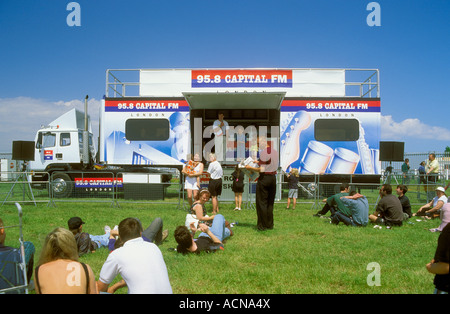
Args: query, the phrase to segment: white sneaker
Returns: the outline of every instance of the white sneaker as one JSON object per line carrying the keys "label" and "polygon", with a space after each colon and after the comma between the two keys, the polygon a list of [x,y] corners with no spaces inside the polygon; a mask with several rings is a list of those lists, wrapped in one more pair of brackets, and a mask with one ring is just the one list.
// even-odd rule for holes
{"label": "white sneaker", "polygon": [[110,233],[111,231],[111,230],[110,226],[106,225],[104,228],[105,233]]}

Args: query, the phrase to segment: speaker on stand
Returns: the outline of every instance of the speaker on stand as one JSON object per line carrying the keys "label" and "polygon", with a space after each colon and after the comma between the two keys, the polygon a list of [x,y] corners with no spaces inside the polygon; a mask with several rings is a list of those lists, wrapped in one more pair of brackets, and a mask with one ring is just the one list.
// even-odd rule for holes
{"label": "speaker on stand", "polygon": [[25,201],[25,197],[26,191],[25,184],[27,184],[29,189],[30,194],[28,196],[33,202],[36,207],[36,202],[32,190],[31,185],[27,177],[27,169],[28,161],[34,161],[34,147],[35,143],[32,141],[13,141],[12,146],[12,159],[18,161],[22,161],[22,168],[20,173],[17,177],[12,186],[8,194],[2,204],[3,205],[11,195],[17,183],[22,182],[22,200]]}
{"label": "speaker on stand", "polygon": [[[386,177],[383,184],[390,184],[391,180],[392,172],[393,169],[392,164],[393,161],[404,161],[404,142],[386,141],[381,141],[379,146],[380,150],[379,161],[385,161],[389,162],[389,166],[385,169]],[[399,184],[394,174],[394,179],[398,185]],[[380,196],[379,194],[376,204],[378,203]]]}
{"label": "speaker on stand", "polygon": [[[380,161],[385,161],[389,162],[389,166],[386,169],[386,174],[387,172],[385,183],[390,183],[393,168],[392,167],[392,162],[395,161],[400,161],[398,162],[404,161],[404,142],[393,142],[380,142]],[[395,176],[394,177],[395,181],[398,182]]]}

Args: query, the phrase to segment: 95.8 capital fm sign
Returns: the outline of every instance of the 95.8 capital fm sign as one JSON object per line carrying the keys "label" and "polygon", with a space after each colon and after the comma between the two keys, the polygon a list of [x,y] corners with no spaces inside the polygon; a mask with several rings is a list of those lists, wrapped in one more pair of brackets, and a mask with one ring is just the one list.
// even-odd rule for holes
{"label": "95.8 capital fm sign", "polygon": [[228,87],[232,88],[241,87],[247,88],[266,87],[266,88],[275,87],[292,88],[292,70],[257,70],[249,69],[245,70],[191,70],[191,88],[217,88],[219,87],[224,88]]}

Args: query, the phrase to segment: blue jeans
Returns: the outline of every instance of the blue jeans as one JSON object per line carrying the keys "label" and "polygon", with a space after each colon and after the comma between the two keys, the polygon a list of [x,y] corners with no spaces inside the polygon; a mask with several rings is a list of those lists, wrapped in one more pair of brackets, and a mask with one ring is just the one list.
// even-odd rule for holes
{"label": "blue jeans", "polygon": [[89,236],[91,240],[92,241],[97,244],[98,248],[104,247],[108,247],[110,234],[109,232],[102,235],[89,235]]}
{"label": "blue jeans", "polygon": [[[222,242],[222,241],[230,236],[230,231],[229,229],[225,227],[225,219],[223,215],[220,214],[216,214],[213,220],[212,226],[209,228],[212,233]],[[202,232],[199,236],[200,237],[209,237],[206,233]]]}
{"label": "blue jeans", "polygon": [[331,218],[332,223],[336,224],[340,224],[338,223],[341,222],[348,226],[357,226],[359,225],[355,224],[351,218],[338,211],[336,211]]}

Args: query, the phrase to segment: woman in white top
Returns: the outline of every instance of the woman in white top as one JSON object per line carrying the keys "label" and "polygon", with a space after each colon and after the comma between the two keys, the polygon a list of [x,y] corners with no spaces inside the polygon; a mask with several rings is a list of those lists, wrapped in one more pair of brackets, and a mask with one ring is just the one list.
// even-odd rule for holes
{"label": "woman in white top", "polygon": [[194,155],[194,159],[192,161],[192,156],[189,157],[189,161],[183,169],[182,172],[185,176],[185,188],[187,192],[187,196],[190,207],[193,202],[193,198],[196,199],[200,186],[200,177],[203,173],[204,166],[202,162],[200,161],[200,157],[198,153]]}

